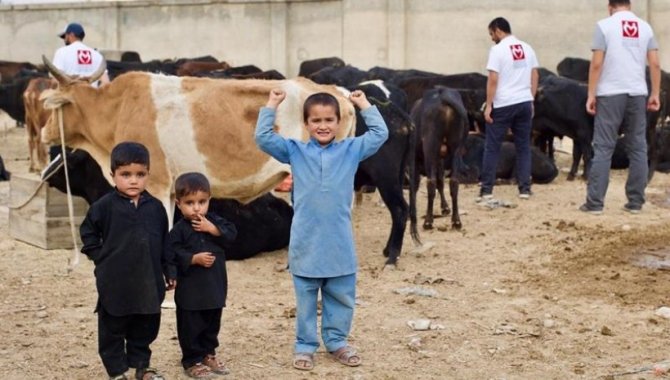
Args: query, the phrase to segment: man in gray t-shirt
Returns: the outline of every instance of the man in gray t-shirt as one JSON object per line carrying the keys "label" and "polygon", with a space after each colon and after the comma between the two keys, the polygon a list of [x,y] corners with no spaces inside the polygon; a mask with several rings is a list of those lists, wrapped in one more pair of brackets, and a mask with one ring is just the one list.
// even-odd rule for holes
{"label": "man in gray t-shirt", "polygon": [[[586,202],[578,209],[591,214],[601,214],[608,185],[612,154],[620,131],[624,134],[623,142],[630,162],[626,189],[627,202],[624,206],[624,210],[634,214],[639,213],[644,203],[648,172],[646,136],[646,110],[658,111],[660,107],[659,93],[660,89],[660,65],[658,55],[658,47],[651,26],[631,12],[630,0],[609,0],[608,6],[610,17],[599,21],[594,32],[592,48],[592,58],[589,71],[588,94],[586,109],[589,114],[595,115],[593,145],[594,155],[588,175],[588,181]],[[648,92],[645,76],[645,69],[648,61],[651,79],[651,93]]]}

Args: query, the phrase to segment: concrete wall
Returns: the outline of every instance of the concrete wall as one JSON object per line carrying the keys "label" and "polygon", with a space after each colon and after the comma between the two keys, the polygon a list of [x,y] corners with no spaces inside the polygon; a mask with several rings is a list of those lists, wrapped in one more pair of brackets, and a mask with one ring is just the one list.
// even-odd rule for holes
{"label": "concrete wall", "polygon": [[[211,55],[235,65],[254,64],[264,69],[274,68],[290,76],[296,75],[301,61],[325,56],[339,56],[349,63],[364,69],[376,66],[419,69],[445,73],[484,71],[487,54],[491,44],[487,31],[488,21],[500,15],[510,20],[514,34],[534,46],[542,66],[555,70],[556,64],[565,56],[589,58],[591,36],[596,21],[607,16],[607,0],[563,0],[559,1],[529,0],[205,0],[141,0],[32,5],[0,6],[0,59],[39,62],[42,54],[52,57],[53,53],[62,43],[56,36],[69,21],[81,21],[87,32],[86,43],[96,48],[138,51],[144,60]],[[670,15],[670,0],[633,0],[633,11],[653,25],[660,44],[661,61],[664,67],[670,67],[670,26],[664,22]]]}

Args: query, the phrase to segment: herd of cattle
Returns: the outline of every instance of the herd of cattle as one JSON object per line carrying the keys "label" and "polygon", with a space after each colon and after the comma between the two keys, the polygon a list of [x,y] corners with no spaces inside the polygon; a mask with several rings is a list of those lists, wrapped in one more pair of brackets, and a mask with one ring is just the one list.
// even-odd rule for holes
{"label": "herd of cattle", "polygon": [[[100,167],[109,168],[109,153],[116,141],[137,140],[148,146],[152,159],[151,191],[172,211],[172,179],[183,171],[203,171],[212,181],[214,198],[212,209],[238,225],[238,239],[228,250],[230,259],[244,259],[262,251],[280,249],[288,244],[292,210],[288,204],[267,192],[288,175],[289,168],[270,159],[255,147],[252,134],[259,106],[263,106],[270,88],[282,86],[290,97],[278,111],[277,130],[288,137],[305,137],[301,119],[301,103],[307,95],[316,91],[331,91],[342,103],[344,131],[357,136],[367,131],[359,116],[353,124],[355,110],[340,91],[361,89],[379,109],[389,128],[389,139],[375,155],[361,163],[355,179],[355,189],[377,188],[392,217],[391,232],[383,252],[389,265],[395,264],[400,254],[408,218],[412,238],[418,243],[416,196],[420,175],[427,176],[428,208],[422,227],[432,229],[434,192],[440,195],[440,213],[452,216],[452,228],[461,228],[458,209],[458,183],[478,183],[481,166],[485,131],[482,106],[485,102],[486,76],[476,73],[446,75],[416,70],[396,70],[378,67],[365,71],[346,64],[340,58],[325,58],[302,62],[298,78],[288,79],[275,70],[263,71],[254,65],[232,67],[211,57],[162,61],[140,62],[138,54],[130,54],[117,61],[105,62],[112,83],[96,90],[87,84],[97,78],[70,78],[45,60],[45,65],[0,61],[0,107],[18,122],[26,123],[32,170],[40,170],[47,165],[46,144],[60,143],[58,112],[62,115],[65,144],[75,149],[66,155],[73,193],[93,202],[112,188]],[[592,154],[593,118],[584,111],[589,61],[567,57],[557,67],[558,75],[541,68],[533,123],[532,178],[535,183],[550,183],[559,173],[553,159],[553,137],[573,139],[573,163],[567,179],[574,179],[582,159],[586,176]],[[670,75],[663,71],[661,111],[648,114],[649,168],[670,172],[670,128],[664,125],[670,93]],[[512,142],[504,143],[496,176],[503,180],[514,180],[515,151]],[[65,191],[62,157],[51,161],[43,173],[51,185]],[[625,152],[618,145],[612,168],[627,168]],[[451,209],[444,195],[444,179],[449,178]],[[402,194],[409,187],[409,203]]]}

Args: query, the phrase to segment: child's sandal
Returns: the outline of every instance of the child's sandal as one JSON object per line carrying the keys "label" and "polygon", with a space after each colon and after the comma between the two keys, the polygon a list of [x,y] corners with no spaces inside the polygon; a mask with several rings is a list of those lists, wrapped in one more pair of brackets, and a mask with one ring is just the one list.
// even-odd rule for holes
{"label": "child's sandal", "polygon": [[135,376],[136,380],[165,380],[165,378],[159,373],[157,369],[153,368],[144,368],[140,369],[136,369]]}
{"label": "child's sandal", "polygon": [[292,364],[295,369],[306,371],[311,371],[314,367],[313,354],[309,353],[295,353]]}
{"label": "child's sandal", "polygon": [[218,360],[216,356],[210,354],[205,357],[202,362],[205,366],[209,367],[212,372],[216,374],[223,375],[229,374],[230,372],[222,361]]}
{"label": "child's sandal", "polygon": [[208,379],[212,377],[212,372],[209,367],[202,363],[198,363],[184,370],[187,377],[198,379]]}
{"label": "child's sandal", "polygon": [[345,346],[335,351],[330,353],[333,359],[346,366],[355,367],[361,365],[361,359],[357,352],[353,347],[349,346]]}

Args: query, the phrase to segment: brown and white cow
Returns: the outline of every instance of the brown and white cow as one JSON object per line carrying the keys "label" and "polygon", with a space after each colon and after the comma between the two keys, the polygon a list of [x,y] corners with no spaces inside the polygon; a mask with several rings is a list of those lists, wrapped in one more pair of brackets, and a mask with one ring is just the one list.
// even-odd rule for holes
{"label": "brown and white cow", "polygon": [[302,117],[302,103],[312,93],[324,91],[337,96],[342,112],[340,138],[353,135],[355,128],[355,115],[353,106],[335,86],[318,85],[304,78],[284,80],[248,80],[244,81],[170,76],[139,72],[126,73],[98,89],[66,76],[43,57],[45,63],[60,85],[58,90],[50,90],[44,93],[45,107],[56,109],[41,132],[44,143],[58,143],[60,138],[57,109],[62,109],[65,143],[70,147],[84,149],[97,161],[106,173],[110,165],[110,154],[113,147],[121,141],[135,141],[143,144],[149,149],[151,160],[151,178],[147,189],[163,203],[167,210],[172,210],[173,181],[181,173],[195,171],[204,173],[211,181],[213,197],[235,199],[245,204],[271,190],[289,174],[290,166],[280,163],[258,149],[254,141],[254,131],[259,109],[266,104],[270,89],[281,87],[288,95],[277,110],[276,129],[283,136],[300,139],[308,139]]}
{"label": "brown and white cow", "polygon": [[47,165],[47,146],[41,142],[41,129],[46,123],[52,111],[44,109],[42,101],[40,99],[41,93],[47,89],[55,89],[58,84],[54,79],[38,77],[30,80],[23,94],[25,113],[25,126],[28,137],[28,142],[30,153],[30,171],[40,171]]}

